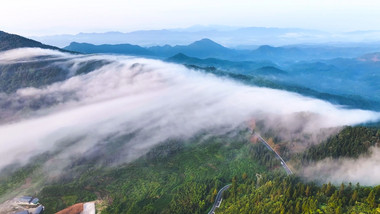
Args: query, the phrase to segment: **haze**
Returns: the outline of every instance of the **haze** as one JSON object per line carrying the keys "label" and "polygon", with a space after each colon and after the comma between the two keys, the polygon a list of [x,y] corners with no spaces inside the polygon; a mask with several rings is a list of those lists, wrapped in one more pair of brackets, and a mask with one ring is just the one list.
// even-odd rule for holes
{"label": "haze", "polygon": [[132,0],[128,1],[116,0],[111,1],[99,0],[84,0],[78,1],[72,0],[60,1],[37,0],[33,1],[25,0],[3,0],[0,9],[0,25],[3,30],[28,36],[36,36],[56,34],[87,32],[121,31],[126,32],[135,30],[173,28],[181,28],[196,25],[219,25],[273,27],[287,27],[314,29],[332,32],[341,31],[372,30],[380,30],[372,28],[380,23],[380,15],[378,11],[378,0],[363,0],[359,1],[349,0],[344,1],[334,0],[290,0],[286,1],[278,0],[259,1],[245,0],[230,1],[224,0],[209,0],[179,1],[161,0],[157,1],[147,0]]}

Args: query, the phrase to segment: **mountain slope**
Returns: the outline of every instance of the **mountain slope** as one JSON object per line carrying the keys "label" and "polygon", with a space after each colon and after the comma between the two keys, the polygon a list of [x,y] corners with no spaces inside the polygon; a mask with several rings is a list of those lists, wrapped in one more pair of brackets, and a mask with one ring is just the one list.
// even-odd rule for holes
{"label": "mountain slope", "polygon": [[[194,57],[190,57],[182,53],[181,53],[174,55],[166,59],[166,61],[171,62],[173,62],[183,64],[189,64],[203,67],[207,67],[211,66],[215,67],[219,69],[226,70],[233,72],[240,73],[251,73],[258,69],[265,67],[276,67],[276,65],[268,61],[235,61],[225,60],[214,58],[210,58],[202,59]],[[264,74],[266,73],[261,73]]]}
{"label": "mountain slope", "polygon": [[6,33],[7,32],[0,31],[0,51],[4,51],[13,49],[17,48],[32,47],[40,48],[57,50],[64,51],[56,47],[43,44],[40,42],[23,37],[18,35]]}

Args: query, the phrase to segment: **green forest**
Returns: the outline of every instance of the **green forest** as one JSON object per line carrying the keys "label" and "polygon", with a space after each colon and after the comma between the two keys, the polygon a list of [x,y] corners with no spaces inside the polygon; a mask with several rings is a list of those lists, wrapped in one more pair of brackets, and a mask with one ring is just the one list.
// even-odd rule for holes
{"label": "green forest", "polygon": [[[215,213],[380,213],[380,186],[373,187],[360,185],[359,183],[325,184],[307,181],[296,175],[287,176],[278,160],[261,144],[254,144],[249,141],[250,132],[246,130],[228,135],[216,137],[208,137],[201,135],[186,141],[172,140],[158,146],[139,159],[121,166],[113,167],[101,167],[94,165],[74,165],[68,170],[77,176],[71,177],[64,177],[58,180],[51,181],[47,180],[42,189],[34,192],[46,209],[46,213],[53,213],[79,202],[99,200],[105,205],[100,213],[206,213],[210,210],[219,189],[227,184],[232,184],[230,188],[224,192],[222,205]],[[294,163],[303,161],[305,165],[324,158],[358,157],[369,152],[369,147],[380,145],[380,130],[375,128],[357,127],[346,127],[335,136],[331,137],[321,144],[313,146],[302,153],[290,155],[287,161]],[[33,179],[43,179],[39,174],[42,162],[47,161],[41,158],[35,160],[33,164],[10,173],[11,177],[0,177],[0,194],[4,195],[21,185],[30,174],[36,175]]]}
{"label": "green forest", "polygon": [[348,213],[380,213],[379,203],[380,189],[380,185],[375,187],[365,187],[358,184],[342,184],[339,186],[335,186],[330,183],[321,185],[317,185],[314,183],[305,183],[295,176],[286,177],[278,174],[265,174],[258,179],[255,177],[248,177],[243,174],[242,176],[233,178],[231,187],[225,195],[225,199],[216,213],[288,213],[333,213],[337,214]]}
{"label": "green forest", "polygon": [[[215,197],[214,190],[220,188],[231,181],[232,176],[245,173],[252,175],[258,172],[262,173],[267,170],[266,165],[257,164],[254,153],[258,151],[255,146],[248,142],[246,133],[230,137],[226,136],[220,137],[203,138],[203,135],[187,142],[172,141],[157,147],[143,157],[122,167],[112,168],[93,168],[83,173],[79,177],[67,182],[62,181],[54,185],[48,185],[37,195],[46,208],[48,213],[52,213],[78,202],[99,199],[105,200],[109,206],[101,213],[205,213],[211,206]],[[267,157],[271,157],[269,151]]]}

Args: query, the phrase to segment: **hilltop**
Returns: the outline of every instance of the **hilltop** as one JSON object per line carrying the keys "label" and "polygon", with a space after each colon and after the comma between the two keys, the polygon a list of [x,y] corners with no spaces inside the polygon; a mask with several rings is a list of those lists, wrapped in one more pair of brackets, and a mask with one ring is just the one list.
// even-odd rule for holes
{"label": "hilltop", "polygon": [[38,48],[49,49],[62,51],[66,52],[68,51],[52,46],[43,44],[43,43],[30,39],[14,34],[10,34],[3,31],[0,31],[0,51],[4,51],[13,49],[18,48],[26,48],[24,47]]}

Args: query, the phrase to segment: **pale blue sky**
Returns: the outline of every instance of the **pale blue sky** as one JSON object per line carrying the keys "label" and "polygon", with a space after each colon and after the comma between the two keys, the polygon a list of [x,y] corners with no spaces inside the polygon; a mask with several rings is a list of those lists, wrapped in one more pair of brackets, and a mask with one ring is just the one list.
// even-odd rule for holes
{"label": "pale blue sky", "polygon": [[0,30],[21,34],[26,36],[60,34],[66,33],[118,31],[126,32],[136,30],[187,27],[194,25],[219,25],[242,26],[275,27],[294,27],[331,31],[380,30],[380,1],[376,0],[242,0],[32,0],[2,0],[0,10]]}

